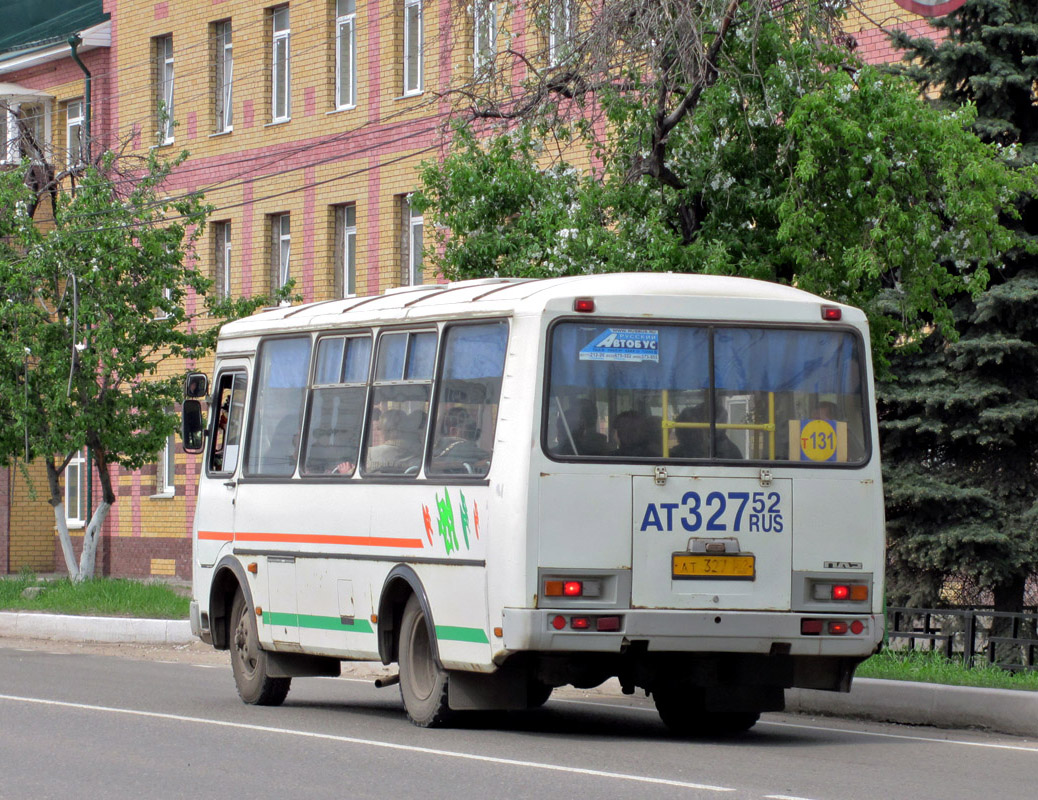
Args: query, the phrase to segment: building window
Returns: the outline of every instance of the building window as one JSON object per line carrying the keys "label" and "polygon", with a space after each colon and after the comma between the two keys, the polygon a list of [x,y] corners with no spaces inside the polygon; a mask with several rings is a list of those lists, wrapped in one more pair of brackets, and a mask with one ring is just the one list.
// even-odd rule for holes
{"label": "building window", "polygon": [[214,24],[216,49],[215,54],[215,86],[216,90],[215,103],[215,131],[219,133],[233,131],[233,64],[232,23],[228,20]]}
{"label": "building window", "polygon": [[548,49],[549,65],[555,66],[563,62],[568,56],[572,50],[572,41],[576,11],[574,0],[555,0],[551,4],[548,11]]}
{"label": "building window", "polygon": [[51,142],[51,100],[42,98],[37,102],[21,102],[13,98],[0,96],[0,163],[17,163],[25,157],[37,163],[46,162]]}
{"label": "building window", "polygon": [[421,213],[412,207],[410,195],[401,196],[402,222],[402,236],[401,285],[419,285],[423,284],[422,265],[423,239],[423,227],[424,221]]}
{"label": "building window", "polygon": [[404,95],[421,93],[423,86],[423,71],[422,67],[423,45],[423,23],[422,0],[404,0]]}
{"label": "building window", "polygon": [[272,57],[272,122],[287,121],[291,116],[290,99],[290,44],[289,7],[285,5],[272,9],[273,42]]}
{"label": "building window", "polygon": [[85,479],[87,466],[85,458],[85,449],[80,449],[71,459],[65,470],[65,512],[66,522],[69,527],[82,527],[85,523],[84,513]]}
{"label": "building window", "polygon": [[336,272],[335,277],[335,291],[337,297],[348,297],[356,294],[356,274],[357,270],[356,257],[356,205],[345,205],[335,207],[336,250],[335,259]]}
{"label": "building window", "polygon": [[175,439],[173,434],[168,436],[157,464],[156,487],[156,494],[170,496],[175,494]]}
{"label": "building window", "polygon": [[492,70],[496,49],[497,23],[496,4],[494,0],[476,0],[473,6],[473,28],[474,32],[473,73],[477,77]]}
{"label": "building window", "polygon": [[67,165],[71,167],[82,163],[84,148],[84,106],[82,100],[73,100],[66,105],[66,131]]}
{"label": "building window", "polygon": [[336,0],[336,109],[353,108],[356,103],[356,25],[355,0]]}
{"label": "building window", "polygon": [[156,115],[159,144],[171,144],[174,140],[174,64],[172,35],[155,38],[155,45],[157,81]]}
{"label": "building window", "polygon": [[290,224],[290,214],[286,213],[272,216],[271,221],[272,241],[271,260],[272,268],[271,272],[272,288],[276,290],[286,285],[291,278],[290,263],[290,247],[291,243]]}
{"label": "building window", "polygon": [[215,245],[214,260],[215,267],[214,271],[215,289],[217,297],[224,299],[231,297],[231,255],[232,249],[231,222],[214,223],[214,241]]}

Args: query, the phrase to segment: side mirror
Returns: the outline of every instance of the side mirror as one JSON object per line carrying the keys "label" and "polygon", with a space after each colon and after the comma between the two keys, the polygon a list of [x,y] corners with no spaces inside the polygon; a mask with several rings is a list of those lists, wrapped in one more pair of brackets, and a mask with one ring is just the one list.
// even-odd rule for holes
{"label": "side mirror", "polygon": [[[205,425],[200,401],[196,399],[188,399],[183,402],[182,415],[181,436],[185,453],[201,453],[204,447],[204,439]],[[202,375],[203,382],[206,376]]]}
{"label": "side mirror", "polygon": [[208,390],[208,377],[203,373],[190,373],[187,377],[185,383],[184,394],[186,398],[202,398],[207,396]]}

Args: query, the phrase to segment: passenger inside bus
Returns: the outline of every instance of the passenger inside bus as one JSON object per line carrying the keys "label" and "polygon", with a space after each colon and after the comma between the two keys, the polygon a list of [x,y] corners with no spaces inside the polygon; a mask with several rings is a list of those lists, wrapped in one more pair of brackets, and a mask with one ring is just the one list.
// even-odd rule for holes
{"label": "passenger inside bus", "polygon": [[421,461],[424,414],[419,411],[408,413],[399,409],[390,409],[381,413],[377,423],[382,443],[368,448],[364,469],[368,472],[379,472],[401,474],[407,474],[418,467]]}
{"label": "passenger inside bus", "polygon": [[[678,445],[670,450],[670,456],[676,458],[710,458],[709,442],[711,430],[707,427],[688,428],[684,427],[675,428]],[[715,440],[715,458],[726,459],[742,459],[743,456],[739,449],[723,431],[717,430]],[[681,423],[706,423],[708,418],[707,407],[703,405],[685,407],[674,420]]]}
{"label": "passenger inside bus", "polygon": [[594,401],[588,398],[583,398],[574,402],[564,413],[559,415],[557,421],[557,437],[553,452],[559,455],[602,455],[608,452],[608,438],[597,431],[598,425],[597,409]]}
{"label": "passenger inside bus", "polygon": [[611,455],[633,457],[658,457],[661,453],[661,441],[659,421],[632,409],[618,413],[614,418],[612,426],[618,445]]}

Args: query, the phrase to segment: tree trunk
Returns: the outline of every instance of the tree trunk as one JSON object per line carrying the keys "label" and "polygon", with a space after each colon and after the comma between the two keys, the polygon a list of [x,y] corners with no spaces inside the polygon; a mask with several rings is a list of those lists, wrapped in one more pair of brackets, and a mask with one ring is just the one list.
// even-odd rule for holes
{"label": "tree trunk", "polygon": [[55,523],[59,538],[65,563],[71,580],[76,581],[81,580],[80,571],[77,567],[73,548],[68,529],[64,503],[64,496],[59,481],[60,475],[52,458],[46,460],[46,467],[50,497],[49,501],[52,506],[55,518]]}
{"label": "tree trunk", "polygon": [[111,481],[111,477],[103,449],[97,448],[91,450],[98,472],[98,476],[102,489],[102,500],[94,512],[85,532],[83,548],[81,554],[79,570],[83,579],[90,579],[94,577],[97,545],[103,524],[115,499]]}
{"label": "tree trunk", "polygon": [[[995,612],[1016,613],[1022,612],[1026,578],[1018,574],[992,587]],[[995,662],[1003,664],[1023,664],[1023,652],[1019,645],[1006,642],[995,642]],[[991,632],[991,637],[1012,637],[1014,633],[1013,617],[994,617]],[[1027,633],[1020,627],[1016,627],[1016,636],[1021,637]]]}

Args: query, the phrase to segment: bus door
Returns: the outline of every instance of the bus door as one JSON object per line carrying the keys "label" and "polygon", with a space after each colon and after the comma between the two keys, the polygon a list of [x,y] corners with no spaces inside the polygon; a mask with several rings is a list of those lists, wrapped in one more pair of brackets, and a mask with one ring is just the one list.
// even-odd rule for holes
{"label": "bus door", "polygon": [[244,420],[247,407],[248,361],[241,360],[234,362],[225,362],[217,376],[211,409],[210,434],[204,467],[205,473],[199,485],[197,506],[201,512],[197,519],[196,557],[197,565],[202,568],[212,567],[225,547],[233,540],[235,517],[235,506]]}

